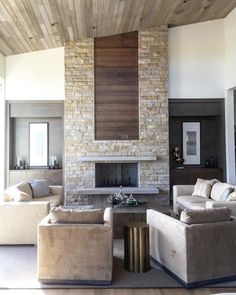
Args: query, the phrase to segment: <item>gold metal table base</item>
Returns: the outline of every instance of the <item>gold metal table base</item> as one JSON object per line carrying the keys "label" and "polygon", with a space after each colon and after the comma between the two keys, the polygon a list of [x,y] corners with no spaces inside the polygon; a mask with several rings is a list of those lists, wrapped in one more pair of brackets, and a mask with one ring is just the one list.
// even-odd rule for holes
{"label": "gold metal table base", "polygon": [[149,224],[142,222],[135,222],[124,225],[124,255],[125,253],[124,260],[124,265],[126,269],[132,272],[146,272],[150,270],[149,246]]}

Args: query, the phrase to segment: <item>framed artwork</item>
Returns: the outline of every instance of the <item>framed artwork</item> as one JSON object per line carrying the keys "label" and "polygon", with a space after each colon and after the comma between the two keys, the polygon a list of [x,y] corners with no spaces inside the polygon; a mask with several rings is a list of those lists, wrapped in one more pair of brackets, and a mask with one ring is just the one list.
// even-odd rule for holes
{"label": "framed artwork", "polygon": [[44,167],[48,166],[48,123],[35,122],[33,123],[29,123],[29,158],[30,166],[33,167]]}
{"label": "framed artwork", "polygon": [[201,161],[200,156],[200,122],[183,122],[182,128],[183,134],[183,152],[184,164],[187,165],[200,165]]}

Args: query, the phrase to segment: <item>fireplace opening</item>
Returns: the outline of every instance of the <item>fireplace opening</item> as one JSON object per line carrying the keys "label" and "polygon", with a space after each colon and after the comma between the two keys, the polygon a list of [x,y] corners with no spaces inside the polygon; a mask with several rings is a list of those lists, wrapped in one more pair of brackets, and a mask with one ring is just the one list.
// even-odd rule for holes
{"label": "fireplace opening", "polygon": [[118,187],[121,185],[124,187],[138,187],[138,163],[95,163],[95,186],[98,187]]}

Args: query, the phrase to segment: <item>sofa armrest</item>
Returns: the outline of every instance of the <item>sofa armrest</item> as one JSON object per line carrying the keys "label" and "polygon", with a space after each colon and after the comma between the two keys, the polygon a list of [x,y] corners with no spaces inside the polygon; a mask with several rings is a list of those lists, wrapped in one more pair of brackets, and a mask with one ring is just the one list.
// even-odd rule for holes
{"label": "sofa armrest", "polygon": [[104,224],[106,224],[112,227],[113,225],[113,212],[112,208],[105,208],[104,213]]}
{"label": "sofa armrest", "polygon": [[194,185],[174,185],[173,188],[173,196],[177,197],[181,196],[185,196],[192,195],[192,194],[194,190]]}
{"label": "sofa armrest", "polygon": [[49,202],[39,201],[40,202],[35,202],[6,202],[0,203],[0,244],[37,244],[37,225],[49,212],[50,207]]}
{"label": "sofa armrest", "polygon": [[231,214],[232,216],[236,216],[236,201],[207,201],[206,204],[206,208],[216,208],[225,207],[230,209],[231,210]]}
{"label": "sofa armrest", "polygon": [[194,185],[174,185],[173,188],[173,209],[174,213],[178,215],[178,209],[176,205],[177,201],[177,198],[180,196],[191,196],[194,190]]}
{"label": "sofa armrest", "polygon": [[63,193],[63,186],[61,185],[50,185],[49,188],[49,192],[53,195],[61,195],[62,197]]}

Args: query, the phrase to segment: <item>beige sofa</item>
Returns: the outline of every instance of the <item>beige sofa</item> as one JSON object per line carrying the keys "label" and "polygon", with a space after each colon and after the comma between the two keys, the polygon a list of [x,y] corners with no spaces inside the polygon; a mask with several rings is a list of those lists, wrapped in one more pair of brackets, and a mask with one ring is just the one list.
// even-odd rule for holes
{"label": "beige sofa", "polygon": [[202,209],[209,208],[226,207],[230,209],[232,216],[236,216],[236,201],[228,200],[223,197],[224,191],[230,188],[236,189],[233,185],[226,183],[217,182],[212,186],[210,194],[208,198],[197,196],[192,196],[194,189],[194,185],[173,185],[173,210],[175,214],[179,215],[182,210],[187,209]]}
{"label": "beige sofa", "polygon": [[32,201],[18,201],[0,202],[0,244],[37,244],[37,226],[40,221],[47,215],[51,207],[57,206],[62,203],[63,199],[63,186],[49,186],[50,196],[43,197],[30,200]]}
{"label": "beige sofa", "polygon": [[62,283],[81,284],[106,285],[110,284],[112,279],[113,257],[113,217],[111,208],[106,208],[104,214],[104,224],[87,224],[51,223],[50,214],[42,220],[38,227],[38,264],[37,268],[39,281],[45,283]]}
{"label": "beige sofa", "polygon": [[187,287],[194,287],[210,283],[220,282],[221,280],[236,279],[236,221],[235,217],[232,221],[215,222],[211,223],[193,224],[189,225],[171,217],[153,210],[147,210],[147,222],[150,227],[150,255],[153,261],[161,265],[165,270],[171,274],[183,284]]}

